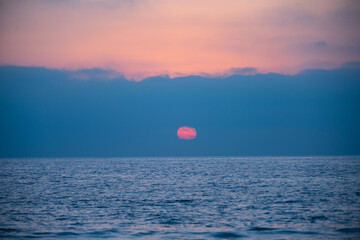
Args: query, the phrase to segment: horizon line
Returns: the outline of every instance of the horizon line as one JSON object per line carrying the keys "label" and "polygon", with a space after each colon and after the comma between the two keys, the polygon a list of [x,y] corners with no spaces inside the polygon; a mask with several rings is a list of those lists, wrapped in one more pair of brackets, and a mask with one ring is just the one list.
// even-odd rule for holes
{"label": "horizon line", "polygon": [[109,159],[127,159],[148,158],[146,159],[157,158],[163,159],[170,158],[287,158],[291,157],[296,158],[306,158],[311,157],[322,158],[326,158],[331,157],[329,158],[340,157],[360,157],[360,155],[355,155],[351,154],[347,155],[346,154],[342,155],[247,155],[241,156],[231,155],[227,156],[225,155],[203,156],[205,155],[197,156],[126,156],[111,157],[107,156],[99,157],[101,156],[95,157],[88,157],[82,156],[74,157],[0,157],[0,160],[13,159],[46,159],[44,158],[51,159],[96,159],[100,158]]}

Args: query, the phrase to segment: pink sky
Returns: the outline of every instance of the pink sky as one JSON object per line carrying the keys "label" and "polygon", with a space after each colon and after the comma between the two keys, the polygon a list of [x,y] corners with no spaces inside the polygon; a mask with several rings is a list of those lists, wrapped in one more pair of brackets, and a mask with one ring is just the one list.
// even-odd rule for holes
{"label": "pink sky", "polygon": [[70,69],[97,67],[116,70],[131,79],[139,80],[147,76],[162,74],[167,74],[171,76],[206,73],[211,74],[223,74],[234,68],[255,67],[261,72],[295,73],[306,68],[335,68],[348,61],[360,61],[360,4],[355,0],[315,0],[311,1],[265,0],[244,1],[240,0],[151,0],[66,0],[62,1],[48,0],[17,1],[4,0],[0,1],[0,65],[39,66]]}

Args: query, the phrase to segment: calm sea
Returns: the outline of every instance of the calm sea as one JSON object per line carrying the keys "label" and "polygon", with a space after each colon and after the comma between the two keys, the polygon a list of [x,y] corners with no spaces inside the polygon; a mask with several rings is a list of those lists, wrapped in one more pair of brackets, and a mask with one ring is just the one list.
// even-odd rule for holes
{"label": "calm sea", "polygon": [[0,238],[34,238],[55,239],[62,238],[75,239],[101,238],[120,239],[324,239],[360,239],[360,157],[205,157],[199,158],[111,158],[37,159],[0,159]]}

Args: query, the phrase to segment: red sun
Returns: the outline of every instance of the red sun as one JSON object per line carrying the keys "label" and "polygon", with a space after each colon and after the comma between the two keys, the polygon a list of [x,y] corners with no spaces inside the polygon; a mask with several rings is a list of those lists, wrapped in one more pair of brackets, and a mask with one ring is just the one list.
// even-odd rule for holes
{"label": "red sun", "polygon": [[190,140],[194,139],[195,137],[196,139],[197,134],[195,128],[184,126],[182,127],[180,127],[177,131],[177,135],[179,139]]}

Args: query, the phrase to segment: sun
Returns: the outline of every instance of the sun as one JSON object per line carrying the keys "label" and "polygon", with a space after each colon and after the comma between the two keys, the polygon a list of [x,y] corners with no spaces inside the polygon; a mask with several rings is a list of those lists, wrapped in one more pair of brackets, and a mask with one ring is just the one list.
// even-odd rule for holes
{"label": "sun", "polygon": [[188,140],[192,140],[196,138],[197,134],[196,129],[191,127],[185,126],[181,126],[177,131],[177,135],[179,139]]}

